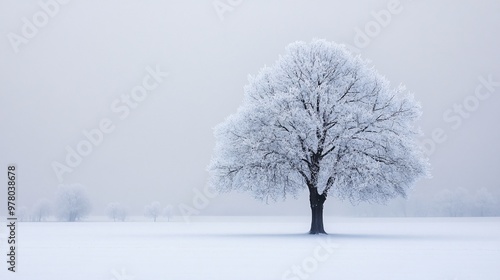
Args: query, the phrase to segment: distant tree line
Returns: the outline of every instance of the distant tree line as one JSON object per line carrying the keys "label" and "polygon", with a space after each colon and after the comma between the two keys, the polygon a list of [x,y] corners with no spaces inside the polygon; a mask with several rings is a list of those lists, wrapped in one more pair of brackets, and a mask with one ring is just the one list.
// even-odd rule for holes
{"label": "distant tree line", "polygon": [[55,200],[52,204],[48,199],[43,198],[37,201],[29,211],[26,207],[19,208],[17,212],[18,220],[22,221],[41,222],[47,221],[50,217],[55,217],[58,221],[73,222],[79,221],[87,217],[91,210],[91,204],[85,187],[79,184],[68,184],[64,185],[60,185],[55,195]]}
{"label": "distant tree line", "polygon": [[491,192],[486,188],[481,188],[477,190],[468,190],[462,187],[454,189],[444,189],[438,192],[433,196],[414,196],[410,195],[408,199],[400,199],[392,202],[387,205],[381,205],[363,204],[350,208],[346,209],[346,215],[353,214],[357,216],[397,216],[420,217],[477,217],[500,216],[500,195]]}
{"label": "distant tree line", "polygon": [[495,197],[487,188],[481,188],[474,193],[471,192],[464,188],[458,188],[454,190],[445,189],[436,194],[432,205],[433,209],[434,215],[439,216],[449,216],[453,217],[466,216],[500,216],[499,197]]}
{"label": "distant tree line", "polygon": [[[386,216],[431,217],[477,217],[500,216],[500,194],[492,193],[485,187],[474,190],[470,190],[461,187],[454,189],[444,189],[438,192],[433,196],[414,196],[410,195],[408,199],[399,199],[391,202],[386,205],[379,205],[366,203],[355,206],[347,206],[342,213],[337,213],[343,216],[351,216],[382,217]],[[91,209],[91,204],[85,188],[80,184],[60,185],[56,193],[54,203],[44,198],[34,203],[31,208],[21,207],[17,210],[18,221],[33,222],[44,222],[50,220],[70,222],[81,221],[87,217]],[[160,202],[154,201],[144,207],[144,216],[155,222],[162,217],[166,221],[170,221],[174,215],[174,208],[171,204],[162,208]],[[105,209],[106,216],[113,222],[123,222],[127,221],[129,214],[127,207],[118,202],[110,202]]]}
{"label": "distant tree line", "polygon": [[[26,222],[43,222],[53,220],[68,222],[74,222],[81,221],[87,217],[91,210],[91,203],[85,187],[79,184],[67,184],[60,185],[55,195],[55,200],[52,202],[45,198],[40,199],[29,209],[25,207],[20,207],[17,211],[17,217],[19,221]],[[173,216],[173,207],[169,205],[162,209],[159,202],[155,201],[145,206],[144,211],[144,215],[156,222],[159,217],[164,217],[168,222]],[[118,202],[110,202],[105,209],[106,216],[111,220],[115,222],[125,222],[128,217],[128,211],[127,207]]]}

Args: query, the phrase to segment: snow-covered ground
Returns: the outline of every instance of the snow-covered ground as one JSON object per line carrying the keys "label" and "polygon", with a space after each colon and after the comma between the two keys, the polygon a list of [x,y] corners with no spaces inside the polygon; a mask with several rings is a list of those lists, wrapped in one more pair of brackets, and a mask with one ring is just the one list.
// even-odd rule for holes
{"label": "snow-covered ground", "polygon": [[[49,279],[93,280],[97,279],[116,280],[217,279],[254,279],[410,279],[427,280],[500,279],[500,218],[327,218],[325,226],[330,235],[311,236],[304,233],[308,228],[308,217],[202,218],[198,218],[189,223],[179,222],[130,222],[126,223],[98,222],[63,223],[52,222],[42,223],[20,223],[18,230],[18,273],[10,273],[4,260],[0,266],[0,279],[44,280]],[[2,229],[1,252],[5,260],[5,229]]]}

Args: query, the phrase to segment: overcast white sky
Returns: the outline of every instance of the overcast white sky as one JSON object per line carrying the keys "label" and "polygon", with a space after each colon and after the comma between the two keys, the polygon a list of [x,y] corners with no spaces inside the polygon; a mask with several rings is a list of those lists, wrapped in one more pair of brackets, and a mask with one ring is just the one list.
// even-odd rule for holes
{"label": "overcast white sky", "polygon": [[[499,1],[419,1],[401,0],[397,5],[388,0],[356,1],[245,1],[130,1],[126,0],[90,1],[75,0],[49,7],[52,15],[44,18],[45,11],[37,1],[0,0],[0,159],[2,168],[13,162],[19,169],[20,202],[29,207],[41,197],[52,199],[59,183],[51,164],[56,161],[64,165],[67,145],[73,149],[85,138],[82,131],[96,129],[103,119],[110,119],[114,128],[71,172],[63,175],[64,183],[81,183],[87,187],[96,213],[101,212],[109,201],[120,201],[138,213],[145,204],[157,199],[164,205],[192,204],[195,188],[202,190],[207,180],[206,168],[214,146],[213,127],[236,110],[241,102],[248,75],[256,73],[262,66],[272,64],[291,41],[321,38],[353,46],[395,85],[402,83],[422,102],[424,112],[420,125],[428,138],[437,129],[446,136],[431,155],[433,179],[419,181],[412,195],[431,198],[441,189],[462,187],[472,190],[482,187],[498,192],[500,188],[498,172],[500,165],[500,132],[497,127],[500,116],[500,85],[492,86],[489,95],[480,100],[473,96],[480,83],[479,77],[500,81]],[[268,206],[245,194],[227,194],[212,200],[202,214],[309,214],[307,198]],[[113,111],[111,105],[124,106],[119,97],[131,94],[133,87],[141,85],[148,74],[147,67],[170,73],[128,116]],[[214,2],[238,4],[221,14],[214,8]],[[466,102],[463,116],[454,111],[454,105]],[[383,18],[381,10],[392,11],[391,19]],[[356,28],[369,33],[363,42]],[[37,31],[30,29],[26,21],[38,23]],[[489,91],[483,86],[479,92],[485,95]],[[327,201],[326,212],[332,209]]]}

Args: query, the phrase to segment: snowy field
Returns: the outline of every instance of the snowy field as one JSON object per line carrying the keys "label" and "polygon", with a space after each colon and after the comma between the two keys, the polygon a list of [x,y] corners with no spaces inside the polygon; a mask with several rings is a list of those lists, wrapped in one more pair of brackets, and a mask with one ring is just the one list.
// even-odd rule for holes
{"label": "snowy field", "polygon": [[[198,218],[189,223],[179,222],[130,222],[126,223],[98,222],[63,223],[20,223],[18,231],[18,273],[7,272],[5,261],[1,263],[0,279],[21,279],[121,280],[212,279],[247,279],[251,280],[282,279],[403,279],[431,280],[500,279],[500,218],[327,218],[325,226],[330,235],[312,236],[303,233],[308,230],[308,217]],[[2,229],[1,250],[5,260],[5,230]]]}

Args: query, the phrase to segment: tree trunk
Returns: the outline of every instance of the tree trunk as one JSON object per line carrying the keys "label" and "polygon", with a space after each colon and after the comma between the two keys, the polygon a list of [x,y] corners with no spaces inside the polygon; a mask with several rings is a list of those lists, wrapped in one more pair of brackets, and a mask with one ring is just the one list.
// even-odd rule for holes
{"label": "tree trunk", "polygon": [[323,206],[326,199],[326,195],[324,194],[319,195],[316,188],[310,188],[310,204],[312,216],[310,234],[326,234],[323,224]]}

